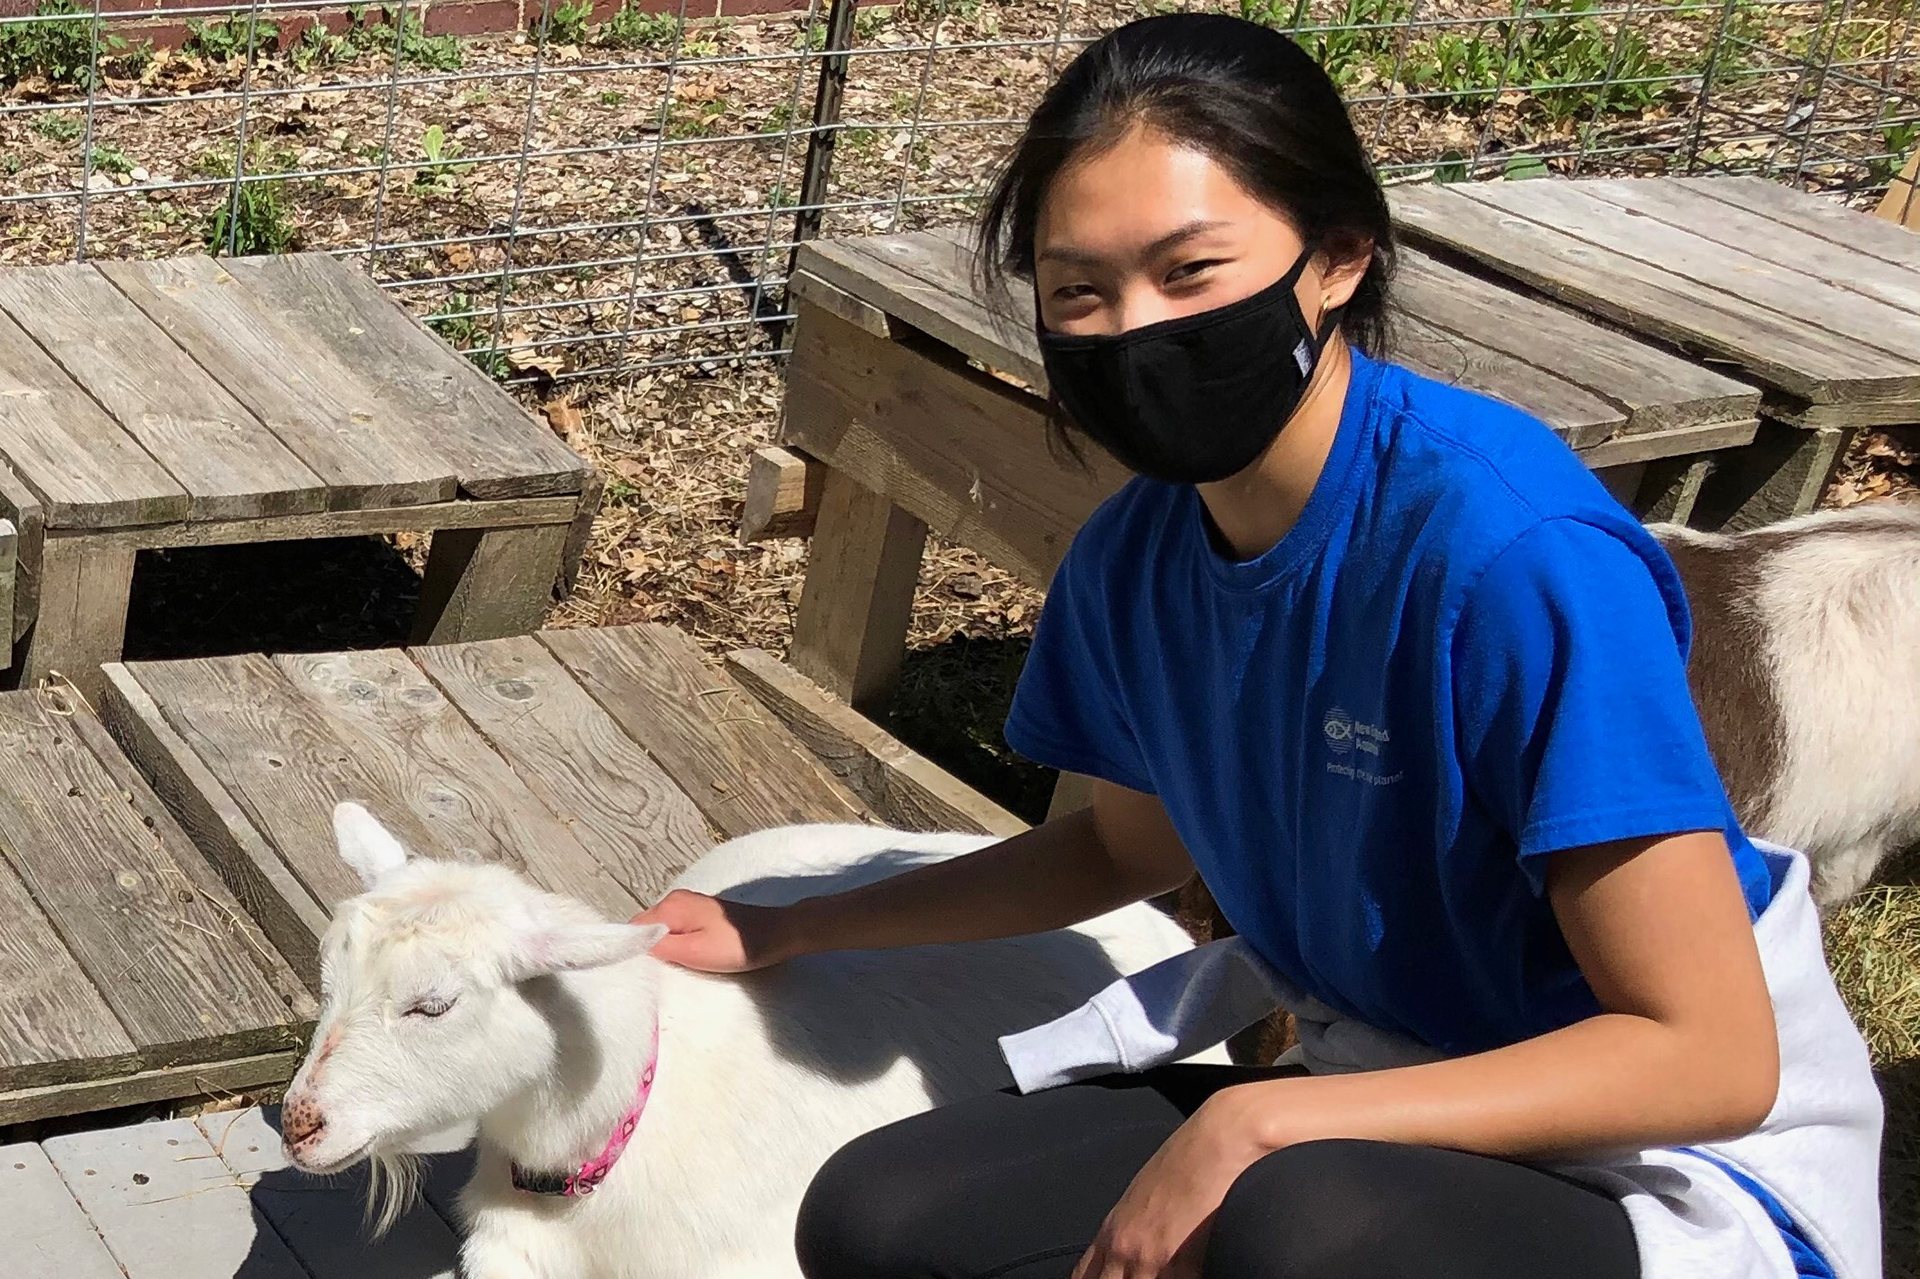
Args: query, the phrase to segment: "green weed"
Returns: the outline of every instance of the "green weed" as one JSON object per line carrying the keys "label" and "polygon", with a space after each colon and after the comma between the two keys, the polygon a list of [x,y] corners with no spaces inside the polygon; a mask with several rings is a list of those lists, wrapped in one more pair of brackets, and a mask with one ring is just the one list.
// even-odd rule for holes
{"label": "green weed", "polygon": [[445,193],[454,188],[457,175],[472,167],[472,162],[461,162],[456,159],[462,151],[458,143],[448,139],[442,126],[435,124],[425,130],[420,141],[421,151],[426,161],[415,168],[413,183],[415,190],[424,193]]}
{"label": "green weed", "polygon": [[1888,125],[1882,129],[1883,154],[1870,158],[1868,165],[1873,185],[1888,185],[1904,165],[1907,158],[1920,143],[1920,121],[1909,120]]}
{"label": "green weed", "polygon": [[982,8],[983,0],[902,0],[898,10],[901,15],[914,22],[924,22],[936,20],[943,16],[969,22],[978,16]]}
{"label": "green weed", "polygon": [[277,178],[248,176],[241,181],[237,190],[222,191],[219,203],[207,217],[205,241],[208,252],[216,256],[227,252],[230,240],[233,255],[281,254],[292,246],[296,233],[288,218],[284,192],[285,180]]}
{"label": "green weed", "polygon": [[443,305],[426,314],[423,321],[476,366],[496,380],[503,380],[510,375],[511,369],[505,353],[494,348],[490,335],[490,325],[486,317],[470,314],[477,309],[475,299],[465,292],[453,292]]}
{"label": "green weed", "polygon": [[281,32],[278,23],[255,18],[251,21],[243,15],[231,15],[225,21],[213,22],[188,21],[189,36],[182,47],[184,52],[215,62],[226,62],[238,57],[272,51],[278,48]]}
{"label": "green weed", "polygon": [[893,13],[880,10],[862,10],[856,12],[854,27],[856,40],[871,40],[877,37],[891,25],[893,18]]}
{"label": "green weed", "polygon": [[463,64],[464,56],[458,37],[451,35],[428,36],[425,32],[421,18],[413,12],[402,12],[395,23],[393,10],[382,8],[378,20],[372,20],[364,6],[349,8],[349,29],[346,37],[355,48],[380,52],[396,56],[401,65],[440,71],[458,70]]}
{"label": "green weed", "polygon": [[618,107],[624,104],[625,100],[624,94],[617,90],[609,89],[601,92],[598,98],[601,105],[609,107]]}
{"label": "green weed", "polygon": [[596,38],[598,44],[610,48],[667,50],[674,46],[681,33],[681,24],[676,16],[665,13],[652,13],[641,10],[632,0],[628,1],[599,27]]}
{"label": "green weed", "polygon": [[33,10],[34,21],[10,23],[0,27],[0,85],[9,85],[27,77],[40,76],[55,84],[86,88],[93,78],[96,62],[103,73],[123,78],[137,76],[152,60],[152,48],[150,40],[136,45],[109,33],[100,39],[96,50],[92,37],[94,29],[92,10],[70,0],[40,0]]}
{"label": "green weed", "polygon": [[570,3],[562,3],[553,9],[548,20],[547,38],[552,43],[564,45],[582,45],[586,43],[592,10],[591,0],[574,0]]}
{"label": "green weed", "polygon": [[320,21],[314,20],[287,49],[289,59],[296,70],[305,73],[320,68],[333,66],[346,59],[354,50],[349,38],[331,33]]}
{"label": "green weed", "polygon": [[130,174],[136,166],[133,160],[118,148],[107,144],[96,144],[92,149],[91,167],[94,171],[119,176]]}
{"label": "green weed", "polygon": [[84,122],[79,116],[63,112],[44,112],[34,122],[32,127],[35,132],[52,141],[65,143],[79,140],[84,132]]}

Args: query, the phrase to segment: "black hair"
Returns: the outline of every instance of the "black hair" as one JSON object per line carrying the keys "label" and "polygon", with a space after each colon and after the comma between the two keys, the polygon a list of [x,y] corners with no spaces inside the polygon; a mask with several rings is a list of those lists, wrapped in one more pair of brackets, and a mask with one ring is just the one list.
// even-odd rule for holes
{"label": "black hair", "polygon": [[1396,255],[1387,201],[1338,93],[1322,68],[1287,35],[1249,21],[1220,14],[1186,13],[1149,17],[1122,26],[1085,48],[1047,91],[997,177],[979,222],[976,267],[994,297],[1008,275],[1032,278],[1038,216],[1047,192],[1062,169],[1080,157],[1113,145],[1138,123],[1212,156],[1247,191],[1289,220],[1310,248],[1338,253],[1372,242],[1372,261],[1340,320],[1347,335],[1365,352],[1382,354],[1387,342],[1386,295]]}

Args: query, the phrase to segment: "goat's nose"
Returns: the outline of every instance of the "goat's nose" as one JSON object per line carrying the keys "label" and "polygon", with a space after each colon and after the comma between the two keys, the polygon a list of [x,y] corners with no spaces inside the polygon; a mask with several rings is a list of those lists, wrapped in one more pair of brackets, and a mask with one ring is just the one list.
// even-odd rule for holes
{"label": "goat's nose", "polygon": [[310,1094],[303,1093],[287,1097],[282,1110],[282,1141],[290,1148],[297,1147],[317,1137],[327,1127],[324,1115]]}

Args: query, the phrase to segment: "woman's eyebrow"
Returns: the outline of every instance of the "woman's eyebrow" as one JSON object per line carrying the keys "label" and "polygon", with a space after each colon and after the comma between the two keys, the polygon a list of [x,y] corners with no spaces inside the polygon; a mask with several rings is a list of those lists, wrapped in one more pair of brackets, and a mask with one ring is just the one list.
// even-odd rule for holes
{"label": "woman's eyebrow", "polygon": [[[1143,258],[1152,258],[1206,232],[1224,227],[1227,223],[1220,220],[1196,219],[1160,237],[1145,247],[1142,254]],[[1102,255],[1070,245],[1051,245],[1038,255],[1039,261],[1053,261],[1085,267],[1094,267],[1105,265],[1107,261]]]}

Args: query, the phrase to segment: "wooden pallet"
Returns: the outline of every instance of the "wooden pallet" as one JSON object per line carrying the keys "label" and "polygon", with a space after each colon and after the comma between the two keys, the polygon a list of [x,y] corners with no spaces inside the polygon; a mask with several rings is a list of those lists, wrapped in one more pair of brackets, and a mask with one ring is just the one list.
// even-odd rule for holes
{"label": "wooden pallet", "polygon": [[1751,448],[1728,455],[1698,496],[1699,524],[1745,529],[1812,509],[1854,431],[1862,427],[1920,423],[1920,240],[1895,225],[1761,178],[1544,180],[1396,188],[1391,197],[1396,224],[1409,239],[1635,334],[1737,372],[1764,388],[1763,424]]}
{"label": "wooden pallet", "polygon": [[435,642],[524,633],[538,626],[555,587],[577,558],[600,494],[595,473],[484,375],[395,304],[365,276],[322,253],[268,258],[109,262],[0,270],[0,514],[18,529],[19,569],[10,607],[0,616],[0,648],[18,640],[19,679],[31,685],[57,671],[93,694],[99,665],[119,656],[136,553],[141,550],[435,530],[420,611],[418,639]]}
{"label": "wooden pallet", "polygon": [[688,636],[665,627],[642,627],[564,631],[477,643],[346,653],[232,657],[113,665],[106,668],[103,713],[126,750],[174,807],[233,890],[303,979],[317,980],[317,944],[333,906],[360,888],[334,848],[329,814],[341,799],[362,801],[420,855],[500,861],[617,919],[634,913],[715,840],[795,822],[873,820],[873,811],[732,678],[708,665]]}
{"label": "wooden pallet", "polygon": [[0,1124],[174,1097],[240,1089],[289,1076],[317,1010],[307,990],[85,705],[55,694],[25,691],[0,695],[0,881]]}

